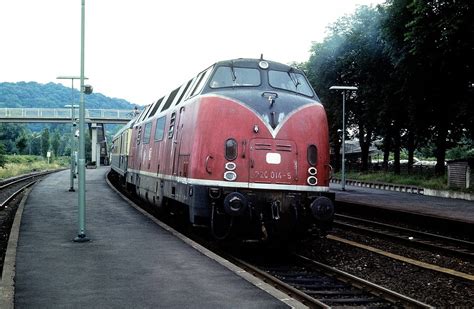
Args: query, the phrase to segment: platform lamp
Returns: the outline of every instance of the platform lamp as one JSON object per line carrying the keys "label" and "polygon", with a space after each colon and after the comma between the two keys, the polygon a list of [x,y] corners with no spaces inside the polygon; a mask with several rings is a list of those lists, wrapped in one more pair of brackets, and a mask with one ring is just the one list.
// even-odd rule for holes
{"label": "platform lamp", "polygon": [[342,190],[345,191],[345,106],[346,94],[346,90],[353,91],[359,90],[358,89],[358,87],[352,86],[332,86],[328,89],[333,90],[342,90],[343,101],[342,122],[342,157],[341,186]]}
{"label": "platform lamp", "polygon": [[74,80],[81,78],[78,76],[58,76],[56,79],[64,80],[69,79],[71,80],[71,104],[66,105],[63,107],[69,108],[70,106],[71,110],[71,142],[70,140],[71,146],[70,169],[70,187],[69,192],[75,192],[74,187],[74,182],[75,160],[74,154],[75,150],[75,141],[74,139],[76,122],[75,121],[75,108],[79,107],[79,105],[74,105]]}
{"label": "platform lamp", "polygon": [[74,242],[80,242],[80,243],[89,241],[90,239],[86,237],[85,228],[85,210],[86,206],[85,193],[85,111],[84,94],[92,94],[92,86],[84,84],[85,77],[84,74],[84,53],[85,31],[85,0],[81,0],[81,42],[80,75],[80,87],[79,122],[79,148],[78,169],[79,177],[78,186],[79,190],[78,199],[78,234],[76,238],[74,238]]}

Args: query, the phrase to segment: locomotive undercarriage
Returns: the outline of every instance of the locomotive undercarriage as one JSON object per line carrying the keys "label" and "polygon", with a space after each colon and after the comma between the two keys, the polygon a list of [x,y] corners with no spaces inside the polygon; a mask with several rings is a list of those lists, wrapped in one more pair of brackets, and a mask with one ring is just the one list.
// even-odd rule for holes
{"label": "locomotive undercarriage", "polygon": [[325,236],[331,227],[334,211],[331,194],[324,195],[301,192],[247,190],[236,190],[220,188],[208,188],[209,196],[209,205],[211,212],[210,225],[214,237],[219,239],[233,237],[248,241],[265,241],[277,239],[284,240],[300,239],[317,236],[318,237]]}
{"label": "locomotive undercarriage", "polygon": [[134,182],[133,188],[137,195],[150,204],[154,205],[158,211],[164,211],[187,216],[190,223],[195,226],[204,226],[209,227],[214,238],[219,239],[227,239],[231,238],[254,242],[259,242],[276,239],[286,240],[325,236],[331,228],[334,211],[333,203],[335,194],[329,193],[279,191],[239,189],[187,184],[175,181],[135,174],[130,180]]}

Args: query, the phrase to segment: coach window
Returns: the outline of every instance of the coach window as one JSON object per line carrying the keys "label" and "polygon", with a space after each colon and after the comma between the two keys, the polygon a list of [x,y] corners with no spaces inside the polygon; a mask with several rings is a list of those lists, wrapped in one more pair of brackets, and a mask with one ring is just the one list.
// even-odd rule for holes
{"label": "coach window", "polygon": [[149,144],[151,135],[152,124],[153,123],[150,122],[146,123],[144,129],[143,144]]}
{"label": "coach window", "polygon": [[306,79],[303,74],[295,72],[291,70],[286,72],[284,71],[279,71],[271,70],[268,72],[269,76],[269,82],[272,87],[286,90],[298,93],[306,96],[313,97],[314,94]]}
{"label": "coach window", "polygon": [[255,86],[259,86],[261,82],[260,78],[260,74],[259,70],[251,68],[242,68],[238,67],[220,66],[215,72],[210,82],[210,87],[213,88],[236,87]]}
{"label": "coach window", "polygon": [[159,118],[158,117],[156,124],[154,138],[155,141],[159,141],[163,140],[164,134],[164,130],[165,126],[166,116],[164,116]]}

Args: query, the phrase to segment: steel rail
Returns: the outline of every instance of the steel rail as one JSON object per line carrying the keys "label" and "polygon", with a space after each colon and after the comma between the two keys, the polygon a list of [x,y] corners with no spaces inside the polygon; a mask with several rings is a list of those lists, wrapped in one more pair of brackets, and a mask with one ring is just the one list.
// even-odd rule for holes
{"label": "steel rail", "polygon": [[0,185],[0,190],[4,189],[10,186],[21,182],[29,179],[42,176],[47,175],[51,173],[56,172],[56,170],[54,171],[49,171],[39,172],[32,174],[21,175],[14,178],[6,179],[3,180]]}
{"label": "steel rail", "polygon": [[373,294],[391,302],[395,304],[401,304],[405,307],[416,308],[434,308],[429,305],[383,287],[335,268],[319,262],[313,260],[309,258],[299,254],[295,254],[295,256],[305,262],[315,266],[322,271],[327,274],[335,277],[340,280],[367,291]]}
{"label": "steel rail", "polygon": [[312,308],[331,308],[331,307],[290,285],[277,278],[266,272],[240,259],[233,257],[226,257],[226,259],[230,259],[233,263],[246,270],[250,273],[266,282],[268,282],[281,291],[311,307]]}
{"label": "steel rail", "polygon": [[[304,260],[306,265],[310,260],[313,265],[312,267],[316,268],[327,277],[331,277],[340,282],[358,290],[354,294],[363,295],[359,301],[351,299],[344,299],[345,294],[338,291],[330,292],[324,291],[319,294],[319,299],[308,294],[294,286],[280,279],[268,272],[241,259],[236,257],[209,243],[200,236],[192,235],[191,239],[232,263],[243,269],[254,276],[270,284],[277,289],[298,301],[299,301],[312,308],[331,308],[332,304],[344,306],[353,301],[359,304],[376,303],[382,302],[386,305],[388,303],[394,306],[416,308],[433,308],[428,305],[374,284],[346,273],[339,270],[335,270],[329,274],[331,267],[326,265],[322,267],[316,264],[324,265],[302,256],[294,255],[300,259]],[[323,300],[324,296],[340,296],[339,299],[329,299]],[[370,295],[374,300],[365,298],[363,294]],[[288,265],[289,269],[295,265]],[[329,290],[323,284],[322,287]]]}
{"label": "steel rail", "polygon": [[[335,217],[334,226],[353,230],[364,233],[368,233],[380,237],[393,239],[413,246],[422,247],[440,252],[441,251],[453,255],[464,258],[474,259],[474,243],[469,241],[462,240],[440,235],[415,230],[392,225],[359,218],[345,215],[336,215]],[[355,223],[356,225],[348,223],[347,220]],[[346,221],[342,223],[341,219]]]}
{"label": "steel rail", "polygon": [[37,182],[39,180],[35,180],[23,186],[12,194],[0,204],[0,209],[4,209],[7,204],[13,200],[16,196],[22,192],[27,188],[31,186]]}

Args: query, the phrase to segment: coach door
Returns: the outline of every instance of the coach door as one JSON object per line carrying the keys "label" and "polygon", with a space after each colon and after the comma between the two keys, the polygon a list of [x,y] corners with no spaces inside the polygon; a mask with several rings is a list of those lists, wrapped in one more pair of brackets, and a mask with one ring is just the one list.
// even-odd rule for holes
{"label": "coach door", "polygon": [[180,176],[178,172],[179,166],[179,155],[181,146],[182,132],[182,124],[181,122],[184,111],[184,107],[180,107],[179,113],[173,111],[173,115],[175,115],[175,123],[173,140],[172,149],[172,161],[173,159],[172,174],[175,175]]}
{"label": "coach door", "polygon": [[297,176],[297,153],[296,144],[292,141],[286,140],[264,139],[254,139],[250,141],[250,160],[249,181],[252,183],[275,184],[293,184]]}

